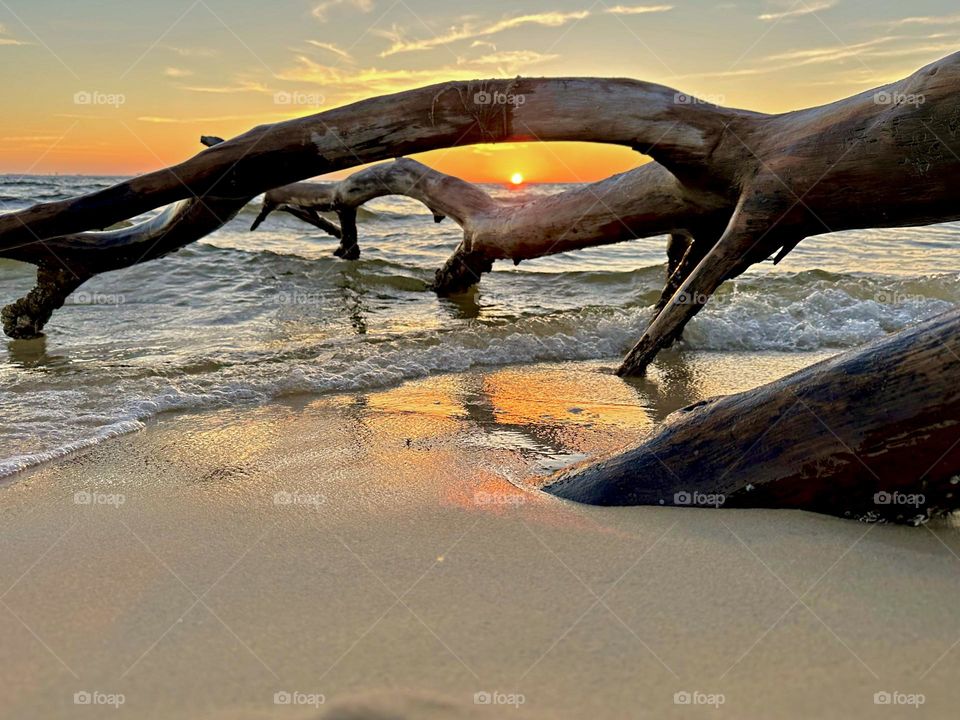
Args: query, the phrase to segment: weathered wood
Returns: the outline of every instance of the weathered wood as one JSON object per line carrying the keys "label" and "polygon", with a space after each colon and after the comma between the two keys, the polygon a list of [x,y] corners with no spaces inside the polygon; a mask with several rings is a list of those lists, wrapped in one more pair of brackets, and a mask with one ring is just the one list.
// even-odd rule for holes
{"label": "weathered wood", "polygon": [[755,390],[705,401],[675,412],[642,443],[623,453],[558,473],[543,489],[558,497],[599,505],[659,505],[798,508],[848,517],[913,522],[960,508],[960,373],[960,313],[959,309],[805,369]]}
{"label": "weathered wood", "polygon": [[[441,296],[462,292],[480,280],[481,275],[491,269],[495,260],[512,260],[515,264],[532,258],[639,238],[681,233],[686,237],[711,225],[722,228],[727,219],[723,199],[711,193],[687,195],[674,175],[658,164],[650,164],[610,178],[523,203],[497,201],[480,188],[409,159],[401,160],[368,168],[336,183],[298,183],[272,190],[265,194],[262,209],[253,226],[255,230],[272,211],[287,211],[315,225],[310,213],[337,212],[343,225],[344,216],[371,200],[388,195],[408,196],[423,203],[438,221],[447,216],[463,228],[465,238],[448,261],[437,271],[434,288]],[[350,241],[345,238],[336,252],[340,257],[345,245],[356,248],[356,227],[353,223]]]}
{"label": "weathered wood", "polygon": [[[730,162],[730,148],[739,147],[743,156],[734,162],[738,179],[738,202],[724,234],[674,293],[692,302],[668,302],[624,360],[619,371],[623,375],[641,374],[657,353],[693,317],[722,282],[743,272],[747,267],[776,253],[778,261],[807,236],[858,228],[926,225],[960,219],[960,202],[952,185],[960,172],[960,54],[954,54],[920,70],[904,80],[821,107],[754,119],[748,132],[732,126],[724,133],[720,162]],[[717,162],[712,157],[708,172],[713,173]]]}
{"label": "weathered wood", "polygon": [[[246,198],[303,179],[386,159],[455,146],[536,140],[600,142],[628,146],[646,154],[682,176],[697,177],[723,126],[754,121],[758,114],[706,105],[677,104],[675,90],[651,83],[622,79],[574,78],[519,78],[512,80],[449,82],[366,100],[310,116],[257,127],[174,166],[134,178],[75,199],[42,203],[21,211],[0,216],[0,252],[16,245],[109,226],[161,206],[196,196]],[[509,101],[522,95],[523,102]]]}
{"label": "weathered wood", "polygon": [[[80,263],[92,231],[174,202],[197,200],[229,208],[267,190],[316,175],[422,151],[480,143],[540,140],[603,142],[627,146],[652,157],[658,163],[596,184],[590,192],[578,191],[500,212],[479,212],[464,222],[464,242],[436,278],[439,292],[465,288],[496,259],[524,259],[637,236],[638,231],[684,234],[694,238],[693,249],[674,269],[655,318],[620,367],[620,374],[641,374],[660,349],[672,341],[722,282],[774,254],[779,260],[807,236],[845,229],[920,225],[960,219],[960,204],[950,183],[960,170],[960,57],[959,52],[921,69],[906,79],[821,107],[774,115],[717,107],[659,85],[630,80],[586,78],[500,80],[446,83],[364,101],[311,116],[259,127],[211,148],[182,163],[73,200],[46,203],[0,217],[0,254],[52,268],[53,259],[42,243],[57,238],[58,249]],[[355,229],[341,227],[341,256],[356,257]],[[332,231],[313,214],[308,221]],[[466,190],[441,196],[465,197]],[[220,226],[208,220],[206,233]],[[609,193],[600,203],[592,194]]]}
{"label": "weathered wood", "polygon": [[[10,338],[23,339],[38,337],[54,311],[62,307],[67,297],[87,280],[97,274],[129,266],[164,256],[213,232],[234,217],[251,198],[223,198],[208,196],[175,202],[153,218],[115,230],[82,232],[52,238],[40,243],[15,246],[6,249],[0,255],[32,263],[37,266],[37,285],[26,296],[3,308],[0,314],[4,331]],[[200,141],[207,145],[216,142],[217,138],[203,137]]]}

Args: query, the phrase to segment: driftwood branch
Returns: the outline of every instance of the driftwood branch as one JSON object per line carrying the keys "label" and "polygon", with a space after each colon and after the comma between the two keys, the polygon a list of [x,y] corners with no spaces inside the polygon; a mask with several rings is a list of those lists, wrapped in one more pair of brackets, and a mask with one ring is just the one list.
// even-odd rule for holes
{"label": "driftwood branch", "polygon": [[960,371],[960,311],[952,311],[905,331],[815,365],[755,390],[702,402],[675,412],[641,444],[621,454],[559,473],[544,488],[558,497],[599,505],[672,505],[712,507],[771,507],[804,509],[848,517],[915,522],[960,508],[960,386],[955,379]]}
{"label": "driftwood branch", "polygon": [[[665,87],[639,81],[589,78],[501,80],[447,83],[364,101],[315,115],[260,127],[215,146],[182,163],[76,199],[48,203],[0,216],[0,256],[26,260],[45,270],[82,276],[161,255],[173,228],[181,245],[221,226],[223,218],[260,193],[313,176],[412,153],[476,143],[542,140],[588,141],[625,145],[654,158],[656,164],[583,188],[498,213],[470,207],[462,218],[464,241],[438,277],[439,291],[461,290],[498,259],[517,260],[659,232],[672,234],[669,280],[653,321],[620,367],[621,374],[641,374],[659,350],[674,340],[722,282],[773,255],[781,259],[805,237],[837,230],[931,224],[960,219],[960,205],[950,184],[960,169],[960,53],[923,68],[902,81],[821,107],[772,116],[703,103]],[[341,224],[336,229],[316,212],[302,217],[329,232],[341,231],[341,256],[356,256],[356,226],[348,204],[337,209]],[[114,235],[91,232],[177,201],[187,203],[166,211],[157,225]],[[11,333],[36,331],[40,317],[8,309],[5,327]],[[457,193],[432,188],[427,205],[446,215],[439,201],[477,195],[465,182]],[[156,241],[161,250],[136,254]]]}
{"label": "driftwood branch", "polygon": [[[208,195],[174,203],[153,218],[116,230],[81,232],[6,248],[0,256],[26,261],[37,265],[37,286],[23,298],[3,308],[0,314],[4,331],[10,338],[31,338],[39,336],[54,311],[62,307],[67,297],[92,276],[158,258],[180,249],[220,228],[237,214],[251,198],[221,198]],[[223,141],[205,136],[200,141],[209,146]]]}
{"label": "driftwood branch", "polygon": [[692,232],[705,235],[710,227],[718,237],[726,221],[722,200],[710,193],[687,196],[675,176],[655,163],[607,179],[521,204],[497,201],[479,187],[407,159],[399,159],[394,162],[365,169],[338,183],[298,183],[266,192],[261,211],[251,229],[256,229],[272,211],[286,211],[342,239],[336,255],[354,259],[360,256],[354,222],[350,236],[320,225],[317,221],[320,212],[336,212],[343,228],[345,213],[355,218],[356,208],[376,198],[388,195],[406,196],[421,201],[431,212],[437,222],[448,216],[463,229],[464,239],[444,266],[437,271],[434,289],[442,296],[460,292],[475,284],[496,260],[510,260],[517,264],[524,260],[627,240],[676,233],[690,239]]}

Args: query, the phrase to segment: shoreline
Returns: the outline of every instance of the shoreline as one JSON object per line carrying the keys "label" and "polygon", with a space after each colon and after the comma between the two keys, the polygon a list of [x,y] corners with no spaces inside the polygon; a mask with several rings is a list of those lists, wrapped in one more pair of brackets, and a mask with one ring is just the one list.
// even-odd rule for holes
{"label": "shoreline", "polygon": [[[144,429],[17,475],[0,486],[0,513],[5,524],[0,615],[6,683],[0,689],[0,705],[15,716],[76,717],[75,692],[124,695],[117,717],[571,717],[682,717],[691,710],[673,699],[718,700],[722,717],[873,717],[875,692],[924,694],[919,716],[944,716],[960,699],[952,679],[960,664],[960,624],[951,601],[960,587],[960,531],[953,520],[917,529],[859,523],[794,511],[588,507],[527,491],[529,478],[577,455],[594,455],[631,443],[676,402],[678,382],[707,394],[717,382],[755,385],[758,377],[788,370],[784,365],[746,366],[733,355],[699,385],[696,361],[664,371],[639,389],[649,400],[658,382],[667,404],[639,404],[637,387],[607,374],[601,362],[483,368],[405,383],[392,388],[161,417]],[[325,698],[313,706],[276,706],[276,692]],[[477,692],[516,702],[493,707],[473,702]]]}

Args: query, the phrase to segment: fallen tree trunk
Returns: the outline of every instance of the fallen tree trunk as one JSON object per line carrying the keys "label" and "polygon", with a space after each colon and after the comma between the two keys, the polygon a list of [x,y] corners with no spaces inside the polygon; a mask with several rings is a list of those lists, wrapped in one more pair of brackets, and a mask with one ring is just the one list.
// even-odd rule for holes
{"label": "fallen tree trunk", "polygon": [[[658,227],[674,236],[669,279],[655,317],[618,371],[625,375],[642,373],[660,349],[671,343],[722,282],[775,253],[780,260],[805,237],[844,229],[920,225],[960,219],[960,205],[951,184],[960,167],[960,53],[923,68],[904,80],[821,107],[774,115],[717,107],[659,85],[635,81],[588,78],[499,80],[447,83],[368,100],[303,118],[261,126],[177,165],[74,200],[46,203],[0,217],[0,255],[36,263],[50,278],[66,268],[43,244],[58,237],[57,251],[80,263],[88,232],[181,200],[216,198],[229,207],[270,189],[316,175],[418,152],[478,143],[541,140],[589,141],[624,145],[651,156],[657,164],[592,186],[616,194],[622,202],[611,209],[589,192],[576,192],[502,212],[478,212],[464,221],[464,241],[438,276],[437,289],[454,291],[475,280],[497,258],[520,260],[554,251],[610,242]],[[340,251],[351,258],[356,227],[343,207]],[[569,232],[577,208],[586,214]]]}
{"label": "fallen tree trunk", "polygon": [[543,489],[558,497],[598,505],[668,505],[714,507],[765,507],[805,509],[847,517],[913,522],[960,508],[960,383],[960,313],[958,309],[861,348],[838,356],[751,391],[701,402],[675,412],[641,444],[623,453],[558,473]]}

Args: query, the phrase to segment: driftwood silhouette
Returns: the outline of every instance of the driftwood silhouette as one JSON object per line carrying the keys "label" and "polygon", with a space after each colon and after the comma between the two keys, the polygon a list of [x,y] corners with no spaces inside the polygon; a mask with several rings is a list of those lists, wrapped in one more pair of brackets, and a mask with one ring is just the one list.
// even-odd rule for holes
{"label": "driftwood silhouette", "polygon": [[[4,311],[5,332],[18,338],[38,334],[57,301],[92,274],[156,257],[216,229],[256,195],[318,174],[423,151],[479,143],[539,140],[589,141],[624,145],[650,156],[656,162],[565,196],[505,213],[474,208],[463,218],[464,240],[436,283],[441,292],[457,291],[499,259],[521,260],[552,252],[569,241],[569,249],[667,233],[672,234],[668,282],[654,319],[620,367],[621,374],[640,374],[661,348],[671,343],[722,281],[775,254],[778,261],[807,236],[843,229],[919,225],[959,219],[960,207],[948,183],[960,168],[960,53],[923,68],[905,79],[822,107],[774,115],[717,107],[660,85],[630,80],[586,78],[497,80],[447,83],[363,101],[312,116],[261,126],[181,163],[75,199],[48,203],[0,216],[0,255],[38,264],[38,290]],[[165,212],[163,219],[110,234],[92,232],[179,200],[187,203]],[[462,181],[442,181],[428,204],[439,207],[442,196],[482,197]],[[168,242],[166,227],[176,229],[177,240]],[[348,234],[342,254],[354,255]],[[574,208],[585,210],[594,203],[582,222]]]}

